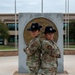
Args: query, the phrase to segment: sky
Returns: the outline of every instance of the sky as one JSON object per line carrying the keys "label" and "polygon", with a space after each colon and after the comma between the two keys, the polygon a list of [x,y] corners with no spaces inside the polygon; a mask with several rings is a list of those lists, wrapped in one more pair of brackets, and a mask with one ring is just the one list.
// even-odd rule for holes
{"label": "sky", "polygon": [[[75,13],[75,7],[74,9],[75,5],[75,0],[47,0],[43,0],[43,13],[51,13],[49,12],[53,13],[51,12],[56,13],[65,13],[65,1],[66,3],[66,12],[68,12],[68,9],[67,11],[68,7],[67,2],[69,1],[69,13]],[[21,12],[25,13],[23,12],[27,13],[31,12],[32,13],[41,13],[42,12],[41,8],[42,10],[41,5],[42,7],[42,0],[16,0],[16,12],[19,13],[23,13]],[[0,13],[15,13],[15,0],[0,0]]]}

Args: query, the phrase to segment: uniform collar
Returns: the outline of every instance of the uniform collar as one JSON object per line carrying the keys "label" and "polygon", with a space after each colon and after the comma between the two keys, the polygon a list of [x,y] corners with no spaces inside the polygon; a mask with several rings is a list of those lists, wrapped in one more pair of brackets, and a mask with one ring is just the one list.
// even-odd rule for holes
{"label": "uniform collar", "polygon": [[35,39],[37,38],[41,35],[37,35],[37,36],[32,39]]}
{"label": "uniform collar", "polygon": [[52,40],[48,40],[46,37],[45,39],[50,42],[55,42]]}

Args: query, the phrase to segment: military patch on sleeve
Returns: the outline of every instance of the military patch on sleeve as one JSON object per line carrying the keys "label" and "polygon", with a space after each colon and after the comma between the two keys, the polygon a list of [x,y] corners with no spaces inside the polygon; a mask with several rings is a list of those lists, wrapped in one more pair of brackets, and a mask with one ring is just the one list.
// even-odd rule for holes
{"label": "military patch on sleeve", "polygon": [[34,47],[34,43],[30,45],[32,46],[31,47],[33,48]]}
{"label": "military patch on sleeve", "polygon": [[36,45],[37,47],[37,42],[33,42],[31,45],[31,48],[35,47]]}
{"label": "military patch on sleeve", "polygon": [[49,49],[52,49],[52,46],[48,45],[47,48],[47,49],[51,50]]}

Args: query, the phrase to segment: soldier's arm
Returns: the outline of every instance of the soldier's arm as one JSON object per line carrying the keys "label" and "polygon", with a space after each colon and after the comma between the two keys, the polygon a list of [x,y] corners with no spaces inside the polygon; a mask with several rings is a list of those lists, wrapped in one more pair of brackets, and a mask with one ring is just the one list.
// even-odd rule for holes
{"label": "soldier's arm", "polygon": [[57,49],[52,52],[52,56],[57,58],[61,58],[61,53],[58,47]]}
{"label": "soldier's arm", "polygon": [[59,54],[52,54],[51,56],[56,58],[60,58],[62,56]]}
{"label": "soldier's arm", "polygon": [[61,58],[61,52],[59,48],[57,50],[57,58]]}
{"label": "soldier's arm", "polygon": [[44,49],[44,52],[50,54],[51,56],[52,50],[52,46],[47,42],[49,41],[43,41],[42,46],[42,52]]}
{"label": "soldier's arm", "polygon": [[40,44],[40,42],[36,40],[37,41],[35,41],[29,45],[27,49],[25,50],[27,55],[30,56],[34,54],[39,48]]}
{"label": "soldier's arm", "polygon": [[24,50],[24,51],[28,56],[30,53],[30,52],[27,46]]}

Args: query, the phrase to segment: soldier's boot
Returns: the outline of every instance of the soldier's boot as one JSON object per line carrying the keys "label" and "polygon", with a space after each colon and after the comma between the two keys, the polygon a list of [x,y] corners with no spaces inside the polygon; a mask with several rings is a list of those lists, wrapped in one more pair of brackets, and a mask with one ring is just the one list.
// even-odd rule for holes
{"label": "soldier's boot", "polygon": [[38,75],[38,70],[39,72],[38,68],[34,68],[33,67],[29,68],[30,70],[30,75]]}
{"label": "soldier's boot", "polygon": [[38,75],[38,73],[32,72],[30,72],[30,75]]}
{"label": "soldier's boot", "polygon": [[42,69],[42,75],[56,75],[56,71],[55,71],[48,69]]}

